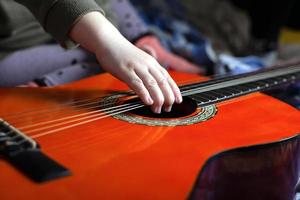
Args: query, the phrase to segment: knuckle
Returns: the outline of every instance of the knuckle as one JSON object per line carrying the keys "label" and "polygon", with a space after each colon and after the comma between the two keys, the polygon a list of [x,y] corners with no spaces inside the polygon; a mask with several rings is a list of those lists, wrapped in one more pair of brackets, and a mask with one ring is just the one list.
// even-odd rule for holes
{"label": "knuckle", "polygon": [[161,68],[161,71],[164,76],[168,77],[169,75],[169,74],[165,68]]}
{"label": "knuckle", "polygon": [[128,70],[130,71],[134,71],[135,66],[136,64],[134,62],[128,61],[126,64]]}
{"label": "knuckle", "polygon": [[166,80],[167,80],[163,75],[162,77],[159,77],[158,81],[157,79],[157,83],[160,85],[162,85],[166,84]]}
{"label": "knuckle", "polygon": [[149,79],[146,81],[146,85],[150,87],[155,87],[157,85],[157,81],[154,79]]}
{"label": "knuckle", "polygon": [[145,59],[147,63],[151,64],[151,65],[155,63],[156,63],[156,59],[149,55],[147,55],[146,59]]}
{"label": "knuckle", "polygon": [[171,77],[168,71],[164,68],[163,69],[162,67],[161,72],[165,78],[166,77],[167,79],[171,79]]}
{"label": "knuckle", "polygon": [[169,97],[165,100],[165,105],[173,105],[173,104],[175,101],[175,97],[173,95]]}
{"label": "knuckle", "polygon": [[154,66],[154,68],[158,66],[159,65],[156,59],[151,56],[149,56],[149,57],[145,59],[145,61],[147,64],[148,68],[153,68]]}
{"label": "knuckle", "polygon": [[140,79],[136,78],[132,79],[131,79],[129,84],[134,87],[140,87],[142,85],[142,81]]}
{"label": "knuckle", "polygon": [[143,99],[144,98],[146,98],[147,94],[144,90],[140,89],[139,88],[136,92],[136,93],[139,97]]}
{"label": "knuckle", "polygon": [[164,103],[164,98],[162,97],[158,97],[155,102],[157,104],[155,105],[162,106]]}

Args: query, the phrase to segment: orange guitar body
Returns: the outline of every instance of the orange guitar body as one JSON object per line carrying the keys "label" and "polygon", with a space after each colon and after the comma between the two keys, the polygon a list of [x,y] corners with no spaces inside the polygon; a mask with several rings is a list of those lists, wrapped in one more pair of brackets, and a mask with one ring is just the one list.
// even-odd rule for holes
{"label": "orange guitar body", "polygon": [[[40,184],[33,182],[4,160],[0,159],[0,200],[13,199],[31,200],[36,199],[50,200],[59,199],[69,200],[78,199],[162,199],[184,199],[188,198],[198,176],[205,164],[211,157],[227,150],[280,141],[290,138],[300,133],[300,111],[276,99],[260,93],[255,93],[217,104],[218,112],[211,118],[205,121],[189,125],[175,126],[150,126],[131,123],[110,117],[83,124],[49,134],[39,135],[44,131],[26,132],[26,126],[38,123],[41,118],[51,120],[57,119],[69,112],[79,114],[87,111],[83,109],[76,109],[63,103],[75,100],[107,95],[112,92],[127,89],[124,84],[107,74],[95,77],[64,86],[52,88],[22,88],[0,89],[0,117],[16,127],[25,127],[23,132],[37,141],[44,153],[70,170],[73,175]],[[18,117],[11,117],[9,113],[15,113],[49,107],[49,112],[45,115],[35,117],[23,114]],[[178,83],[182,83],[188,80],[198,80],[202,78],[194,75],[172,73],[171,74]],[[50,111],[54,108],[60,108],[55,112]]]}

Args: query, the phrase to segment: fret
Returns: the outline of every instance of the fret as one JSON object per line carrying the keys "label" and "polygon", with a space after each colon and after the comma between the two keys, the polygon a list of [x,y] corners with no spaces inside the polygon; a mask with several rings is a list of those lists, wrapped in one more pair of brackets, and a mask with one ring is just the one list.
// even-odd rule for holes
{"label": "fret", "polygon": [[242,93],[246,91],[239,88],[236,86],[235,86],[230,87],[238,92],[236,93]]}
{"label": "fret", "polygon": [[230,96],[239,96],[241,95],[249,92],[252,91],[252,86],[251,88],[242,86],[233,86],[235,87],[225,88],[225,90],[229,90],[232,91],[233,94]]}
{"label": "fret", "polygon": [[207,100],[212,101],[218,99],[218,98],[208,94],[207,92],[203,93],[200,93],[199,95],[204,98],[209,99]]}
{"label": "fret", "polygon": [[260,89],[260,86],[254,83],[247,83],[248,86],[252,87],[252,90]]}
{"label": "fret", "polygon": [[258,86],[255,85],[251,82],[242,84],[244,86],[250,89],[251,90],[252,90]]}
{"label": "fret", "polygon": [[225,95],[226,96],[232,96],[233,94],[233,93],[227,90],[226,89],[225,87],[224,89],[213,90],[216,91],[217,91]]}
{"label": "fret", "polygon": [[287,81],[287,78],[283,77],[278,77],[276,78],[272,78],[265,81],[265,82],[269,83],[270,87],[276,86],[277,85],[281,83],[283,83]]}
{"label": "fret", "polygon": [[274,83],[274,79],[272,78],[270,79],[264,80],[264,82],[265,82],[270,85],[268,86],[271,87],[275,85]]}
{"label": "fret", "polygon": [[201,96],[199,95],[201,94],[196,94],[192,95],[193,98],[202,103],[206,103],[210,102],[210,100]]}
{"label": "fret", "polygon": [[286,83],[293,80],[292,76],[286,75],[288,76],[282,76],[274,79],[278,79],[280,82],[281,83]]}
{"label": "fret", "polygon": [[239,85],[235,86],[236,88],[242,90],[240,91],[246,92],[251,91],[252,87],[248,87],[243,85]]}
{"label": "fret", "polygon": [[266,87],[266,83],[263,81],[256,81],[255,84],[260,87]]}
{"label": "fret", "polygon": [[226,90],[232,93],[232,94],[236,94],[241,92],[240,91],[236,89],[233,88],[235,87],[226,87],[228,88],[223,88]]}
{"label": "fret", "polygon": [[223,98],[227,96],[226,95],[221,93],[221,92],[216,91],[218,90],[214,90],[209,92],[211,93],[217,97],[219,98]]}
{"label": "fret", "polygon": [[280,79],[278,78],[273,78],[274,83],[273,81],[274,86],[275,85],[278,85],[280,83]]}
{"label": "fret", "polygon": [[264,87],[268,86],[268,84],[265,80],[262,80],[255,82],[261,86],[265,86]]}
{"label": "fret", "polygon": [[205,94],[212,97],[211,101],[212,100],[214,99],[218,99],[222,98],[222,95],[219,95],[212,92],[214,91],[211,91],[203,93]]}

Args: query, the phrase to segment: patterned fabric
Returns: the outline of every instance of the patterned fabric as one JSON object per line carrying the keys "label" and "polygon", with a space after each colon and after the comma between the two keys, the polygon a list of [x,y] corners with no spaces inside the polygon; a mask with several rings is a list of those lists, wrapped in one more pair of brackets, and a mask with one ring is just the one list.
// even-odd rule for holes
{"label": "patterned fabric", "polygon": [[210,43],[207,39],[202,36],[199,32],[183,20],[181,20],[185,17],[180,18],[183,9],[177,1],[165,0],[166,1],[134,0],[130,0],[137,9],[139,14],[143,19],[148,26],[150,31],[158,37],[163,45],[169,50],[183,57],[184,57],[200,66],[205,66],[208,72],[212,73],[212,67],[214,63],[215,55],[211,48]]}
{"label": "patterned fabric", "polygon": [[86,64],[97,63],[96,58],[92,55],[86,51],[80,48],[75,49],[67,51],[61,47],[57,44],[48,44],[17,51],[11,54],[0,61],[0,67],[1,71],[0,76],[0,87],[9,87],[18,85],[23,84],[38,78],[44,75],[52,72],[56,70],[62,69],[66,67],[81,65]]}

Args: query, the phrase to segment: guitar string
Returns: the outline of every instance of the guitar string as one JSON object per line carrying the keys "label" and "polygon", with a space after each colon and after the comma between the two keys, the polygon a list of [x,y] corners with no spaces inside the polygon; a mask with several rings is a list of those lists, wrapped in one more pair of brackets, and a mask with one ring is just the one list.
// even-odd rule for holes
{"label": "guitar string", "polygon": [[[19,118],[25,114],[27,114],[29,112],[34,112],[37,114],[46,113],[44,112],[49,112],[49,106],[45,109],[41,110],[41,108],[33,110],[29,110],[28,112],[27,110],[20,112],[22,113],[17,113],[9,114],[4,116],[7,120],[7,118],[11,119],[11,117],[15,118]],[[75,107],[80,106],[84,106],[84,104],[82,105],[76,105],[80,102],[90,101],[98,98],[105,97],[103,96],[99,96],[97,97],[89,98],[81,100],[66,103],[58,104],[64,106],[62,105],[68,106],[66,105],[71,105],[75,104],[74,108]],[[194,83],[192,81],[191,85],[193,86],[187,85],[188,86],[193,87],[197,87],[198,82]],[[218,75],[214,77],[220,76],[218,77],[222,77],[227,79],[230,78],[230,77],[222,75]],[[217,80],[212,80],[208,82],[214,83],[215,81],[219,81],[219,79]],[[56,107],[58,106],[55,106],[54,110],[61,109]],[[186,85],[185,85],[181,87],[183,88],[181,89],[185,89]],[[90,102],[93,103],[97,103],[95,102]],[[36,113],[37,110],[38,113]],[[239,76],[241,76],[240,74]],[[12,115],[14,116],[11,116]]]}
{"label": "guitar string", "polygon": [[[48,115],[48,118],[54,117],[51,115],[58,114],[73,114],[74,112],[77,113],[81,111],[85,111],[89,110],[94,109],[105,106],[106,107],[110,105],[115,105],[115,103],[110,103],[100,104],[100,101],[93,101],[95,102],[84,104],[83,104],[76,106],[64,107],[56,109],[51,110],[51,112],[47,112],[39,113],[39,115],[34,115],[24,116],[26,117],[25,120],[22,118],[18,118],[12,122],[14,122],[14,124],[18,124],[18,126],[21,126],[20,123],[22,124],[26,124],[26,122],[32,122],[33,119],[31,118],[34,118],[34,122],[35,121],[43,120],[47,117],[44,115]],[[121,104],[123,105],[118,105],[116,106],[103,109],[103,111],[128,105],[129,104]],[[84,107],[88,105],[91,105],[88,107]],[[3,118],[6,120],[7,120],[7,118]]]}
{"label": "guitar string", "polygon": [[[144,107],[145,106],[142,103],[141,105],[127,109],[116,112],[109,114],[110,115],[105,114],[101,116],[84,121],[79,122],[74,124],[69,125],[65,125],[69,123],[60,124],[65,126],[51,130],[43,132],[44,133],[40,133],[33,135],[29,136],[34,139],[39,138],[43,136],[49,135],[57,132],[72,128],[92,122],[103,119],[109,117],[126,112],[139,108]],[[26,133],[28,133],[27,131]]]}
{"label": "guitar string", "polygon": [[[32,118],[34,117],[34,119],[35,121],[42,118],[44,119],[42,113],[37,114],[39,115],[29,115],[25,116],[29,118],[27,118],[27,123],[28,121],[32,122]],[[99,104],[100,102],[101,101],[96,101],[94,102],[90,102],[90,103],[73,106],[70,106],[65,109],[66,110],[72,108],[76,108],[88,105]],[[84,107],[81,109],[71,110],[73,111],[68,110],[69,112],[70,113],[82,110],[93,109],[103,106],[104,105],[98,105],[96,106],[88,107]],[[18,124],[19,127],[20,125],[19,121],[22,121],[22,124],[26,124],[26,119],[25,122],[23,118],[21,118],[17,115],[16,117],[18,117],[17,120],[13,120],[14,124]],[[122,104],[124,105],[119,105],[114,107],[110,107],[109,109],[118,108],[121,106],[131,105],[129,104]],[[111,105],[115,105],[115,103],[106,103],[105,106]],[[57,112],[59,112],[64,111],[60,108],[56,108]],[[49,112],[42,112],[45,114],[49,114],[51,113]],[[9,118],[3,118],[6,120]],[[54,112],[53,112],[50,114],[54,114]],[[187,82],[191,82],[189,81],[184,81]],[[134,96],[138,97],[135,95],[133,95],[134,98]],[[107,110],[105,109],[106,110],[101,110],[103,111]],[[35,116],[38,116],[38,118],[36,117]],[[199,78],[196,79],[199,80]],[[53,110],[54,109],[50,110],[53,111]],[[11,119],[10,117],[9,120]],[[183,86],[182,88],[184,88]],[[65,112],[64,114],[66,114]],[[30,116],[30,118],[28,117]]]}
{"label": "guitar string", "polygon": [[[59,124],[65,126],[61,127],[51,130],[41,133],[31,136],[32,138],[36,138],[51,134],[56,132],[64,130],[81,125],[98,120],[111,116],[122,113],[139,108],[145,106],[143,105],[138,105],[138,106],[123,110],[121,110],[117,112],[112,113],[108,115],[101,115],[98,117],[76,123],[75,124],[67,125],[69,123]],[[81,120],[83,120],[82,118]],[[78,121],[80,121],[79,119]],[[44,128],[43,130],[45,130]]]}
{"label": "guitar string", "polygon": [[232,86],[246,83],[270,78],[277,76],[281,76],[293,73],[297,73],[300,72],[300,66],[296,66],[286,70],[282,69],[282,70],[275,71],[271,73],[267,73],[259,74],[256,75],[251,77],[251,79],[248,77],[243,77],[237,80],[239,82],[236,82],[236,80],[227,81],[227,82],[210,85],[199,88],[188,90],[189,94],[187,95],[191,94],[205,92],[212,90],[221,89],[219,88],[224,88]]}
{"label": "guitar string", "polygon": [[[23,126],[18,125],[20,130],[24,130],[35,127],[43,125],[51,124],[52,123],[61,121],[69,119],[76,118],[81,116],[90,115],[90,116],[66,122],[67,123],[68,123],[80,120],[80,119],[84,119],[92,117],[96,117],[100,114],[96,114],[99,113],[103,114],[103,112],[110,111],[112,110],[112,112],[117,111],[117,113],[120,109],[129,108],[133,106],[137,105],[135,101],[134,103],[131,103],[123,104],[98,110],[89,112],[81,113],[76,115],[66,116],[62,118],[56,119],[53,120],[40,122],[35,124],[28,125],[21,127]],[[99,106],[89,107],[92,108],[102,107],[104,105],[97,105]],[[33,132],[34,131],[39,131],[40,129],[36,130],[30,130],[30,132],[26,131],[29,133]],[[50,127],[44,127],[47,128],[47,129],[53,127],[53,126]],[[142,103],[143,102],[138,102],[138,105]],[[55,126],[60,125],[60,122],[59,124],[55,124]],[[93,114],[96,113],[95,115],[91,115],[89,114]],[[114,104],[116,103],[112,103],[110,104]],[[106,103],[105,105],[107,105]],[[14,123],[15,125],[15,122]]]}
{"label": "guitar string", "polygon": [[[15,119],[22,121],[24,124],[24,118],[26,118],[31,121],[32,121],[32,118],[35,118],[36,120],[36,116],[39,116],[41,118],[44,116],[41,114],[50,114],[52,111],[53,115],[55,112],[53,111],[60,112],[58,111],[63,111],[62,108],[65,109],[63,108],[67,109],[78,108],[83,107],[85,108],[82,109],[92,109],[95,107],[84,107],[84,106],[96,104],[100,103],[99,102],[98,100],[97,101],[92,101],[96,99],[98,99],[105,96],[98,96],[100,97],[87,98],[87,99],[70,102],[66,103],[59,104],[58,103],[59,107],[56,106],[52,108],[54,109],[49,109],[49,107],[46,108],[48,109],[36,109],[27,111],[23,111],[19,113],[16,113],[2,116],[7,120],[11,120]],[[185,81],[187,82],[185,83],[190,82],[191,85],[184,85],[180,87],[181,89],[182,90],[187,88],[188,89],[192,87],[197,87],[197,85],[202,84],[204,83],[202,82],[197,82]],[[93,102],[91,102],[82,104],[77,104],[80,102],[89,102],[87,101],[91,101]],[[65,106],[69,106],[66,108],[65,107]],[[13,121],[16,123],[16,120]]]}
{"label": "guitar string", "polygon": [[35,113],[39,114],[40,112],[44,112],[46,109],[46,111],[53,108],[54,109],[59,109],[56,107],[61,106],[75,105],[79,103],[91,101],[103,97],[101,96],[97,97],[92,97],[84,99],[80,99],[70,102],[66,102],[58,104],[51,106],[44,106],[32,109],[30,109],[22,111],[11,113],[10,113],[3,115],[3,117],[11,119],[21,117],[19,116],[27,115],[29,113]]}
{"label": "guitar string", "polygon": [[[45,130],[59,126],[62,126],[70,123],[79,121],[94,117],[97,117],[86,121],[87,123],[91,121],[93,121],[97,119],[101,119],[123,113],[135,109],[146,106],[141,102],[137,102],[139,103],[130,103],[129,102],[130,106],[126,106],[119,109],[112,110],[105,113],[103,113],[99,110],[100,111],[96,111],[100,113],[94,115],[88,116],[81,118],[74,119],[72,120],[54,124],[44,127],[37,128],[32,130],[27,130],[26,133],[28,134],[39,131],[44,130]],[[49,133],[56,132],[59,130],[63,130],[60,128],[58,129],[51,130],[47,132],[46,131],[47,135]],[[29,126],[24,128],[17,128],[23,131],[25,129],[34,127],[36,125],[31,125]],[[68,126],[65,128],[70,127],[74,127],[72,126],[77,124],[73,124],[73,125]],[[30,137],[36,137],[36,135],[32,136]],[[76,123],[78,124],[82,124],[81,121],[80,123]],[[44,135],[46,133],[41,133]],[[54,120],[57,121],[59,120]]]}
{"label": "guitar string", "polygon": [[[32,110],[27,110],[17,113],[13,113],[6,115],[5,116],[5,117],[10,119],[11,115],[15,115],[12,117],[19,117],[22,115],[27,113],[28,112],[33,112],[38,111],[36,112],[41,112],[41,108]],[[96,97],[85,99],[81,99],[77,101],[78,100],[71,102],[59,104],[62,105],[69,105],[76,104],[79,102],[90,101],[99,98],[104,97],[106,96],[96,96]],[[192,87],[196,87],[198,83],[199,84],[204,82],[201,81],[202,82],[196,82],[194,81],[199,81],[199,78],[194,78],[196,79],[192,80],[178,82],[178,84],[191,84]],[[207,76],[207,79],[210,79],[210,81],[219,81],[213,79],[218,78],[224,77],[228,78],[228,75],[232,75],[231,73],[228,73],[220,75]],[[188,87],[191,85],[184,85],[180,87],[183,89],[188,86]],[[129,92],[122,92],[127,94],[133,92],[131,91],[127,91]],[[48,111],[49,106],[47,106],[45,110],[46,111]],[[73,107],[80,106],[84,106],[82,105],[76,105]],[[96,102],[92,102],[92,103],[96,103],[99,101],[94,101]],[[58,106],[54,106],[55,108]],[[207,81],[203,81],[205,82]]]}
{"label": "guitar string", "polygon": [[[56,126],[63,125],[64,123],[68,123],[75,122],[81,120],[82,120],[93,117],[98,117],[99,115],[104,116],[106,115],[104,113],[100,113],[100,114],[93,115],[78,119],[72,120],[67,122],[56,124],[46,127],[40,128],[36,130],[36,129],[30,131],[30,132],[39,131],[44,129],[48,129]],[[187,93],[182,95],[189,95],[194,93],[194,91],[189,92],[189,91],[184,92]],[[118,112],[121,110],[112,110],[111,112],[112,114],[117,111]],[[63,120],[63,119],[59,120],[50,121],[53,122],[59,121]],[[41,124],[37,124],[37,125],[28,126],[30,127],[34,126],[41,125]],[[133,104],[130,105],[133,106],[138,105],[133,103]],[[131,107],[123,106],[126,108],[130,108]],[[48,122],[46,122],[42,123],[42,124],[46,124]],[[69,117],[65,119],[71,118],[73,117]],[[81,114],[79,116],[83,115],[85,114]],[[102,112],[100,111],[102,110],[98,111],[98,112]],[[73,118],[76,117],[75,115]],[[87,115],[86,113],[85,115]],[[109,114],[108,116],[110,116]],[[48,123],[50,123],[49,121]],[[26,128],[28,128],[27,126]]]}
{"label": "guitar string", "polygon": [[[57,119],[50,121],[43,122],[18,128],[18,129],[23,130],[47,124],[50,124],[55,122],[62,121],[66,119],[70,119],[75,118],[73,120],[62,122],[54,124],[44,127],[42,127],[31,130],[26,131],[26,133],[30,133],[43,130],[46,129],[52,128],[54,127],[63,125],[82,120],[94,117],[98,117],[101,116],[105,117],[112,116],[112,114],[119,113],[123,111],[126,112],[130,110],[138,108],[145,105],[141,103],[143,102],[138,101],[140,102],[128,103],[126,104],[128,105],[119,105],[120,108],[118,109],[112,109],[115,107],[106,108],[107,111],[108,109],[108,112],[103,113],[105,109],[102,109],[99,110],[86,113],[82,113],[77,115],[65,117],[63,118]],[[86,116],[84,115],[88,115],[93,113],[97,113],[97,114]],[[85,116],[85,117],[80,118],[76,118],[81,116]]]}
{"label": "guitar string", "polygon": [[105,115],[101,116],[91,119],[74,124],[73,124],[59,128],[55,129],[45,132],[30,136],[30,137],[34,139],[40,137],[54,133],[60,131],[75,127],[81,125],[88,123],[105,118],[111,116],[112,116],[126,112],[127,112],[134,109],[140,108],[144,106],[142,103],[141,105],[137,105],[133,108],[122,110],[118,112],[116,112],[108,116],[109,115]]}
{"label": "guitar string", "polygon": [[[37,115],[38,114],[45,113],[45,111],[48,115],[49,111],[62,109],[60,107],[64,108],[65,106],[69,106],[66,108],[74,108],[84,106],[90,104],[99,103],[99,101],[95,101],[85,104],[77,104],[80,102],[93,101],[91,100],[100,99],[108,96],[103,95],[105,96],[97,96],[90,98],[85,99],[81,99],[70,102],[58,104],[54,106],[53,105],[53,109],[49,108],[49,106],[45,107],[43,107],[27,110],[22,111],[13,113],[10,113],[2,116],[3,118],[8,119],[10,120],[15,118],[19,118],[23,116],[28,117],[33,116],[35,115],[30,115],[27,113],[33,113]],[[193,80],[185,81],[181,81],[177,83],[180,84],[188,84],[186,83],[192,84],[194,80],[195,81],[199,81],[200,78],[196,78]],[[115,94],[126,94],[128,95],[132,93],[133,96],[136,96],[131,89],[127,91],[122,92],[118,92]],[[56,107],[60,106],[59,107],[59,108]]]}
{"label": "guitar string", "polygon": [[[186,83],[190,82],[190,85],[185,85],[181,86],[184,90],[184,87],[192,85],[190,86],[193,87],[197,87],[198,84],[202,84],[205,82],[209,82],[212,84],[215,82],[217,82],[223,79],[234,78],[241,76],[246,76],[249,74],[253,73],[257,73],[257,71],[255,71],[253,72],[236,75],[233,75],[233,77],[231,73],[227,73],[224,75],[220,75],[208,76],[207,78],[211,79],[212,80],[201,82],[194,82],[189,80],[184,82]],[[19,117],[29,112],[41,112],[43,107],[39,108],[36,108],[32,110],[25,110],[21,112],[17,113],[6,114],[4,117],[8,118],[12,117],[11,114],[14,117]],[[60,105],[69,105],[78,104],[78,102],[81,102],[93,100],[99,98],[104,97],[105,95],[103,96],[98,96],[90,98],[84,99],[80,99],[75,101],[59,104]],[[281,68],[283,67],[295,65],[300,64],[300,60],[295,60],[297,61],[286,62],[288,63],[277,65],[272,66],[276,68]],[[265,70],[265,71],[274,70],[274,68],[272,69],[271,67],[266,69]],[[49,111],[49,106],[47,106],[45,110],[48,111]],[[194,79],[199,81],[199,78],[196,79]],[[58,105],[53,106],[56,108],[57,106]],[[177,84],[181,84],[180,82]],[[128,91],[131,92],[133,91]],[[79,105],[74,105],[77,106]]]}
{"label": "guitar string", "polygon": [[[138,104],[132,104],[128,103],[126,104],[119,105],[119,109],[115,109],[118,106],[112,107],[107,108],[94,111],[82,113],[75,115],[68,116],[61,118],[49,121],[40,122],[32,125],[22,126],[24,127],[19,127],[19,129],[23,129],[22,130],[39,126],[49,124],[56,122],[62,121],[65,120],[79,117],[96,113],[94,114],[96,115],[87,116],[87,118],[95,116],[96,116],[100,115],[98,114],[97,113],[99,113],[103,114],[103,112],[107,113],[111,112],[118,111],[125,108],[125,109],[130,108],[133,106],[135,106]],[[71,121],[67,122],[70,123]],[[112,111],[113,107],[114,109]],[[80,118],[83,119],[85,118]]]}
{"label": "guitar string", "polygon": [[[21,128],[28,128],[35,127],[41,125],[55,122],[67,119],[69,119],[81,116],[91,114],[89,113],[104,112],[105,110],[98,110],[100,111],[95,111],[88,113],[83,113],[78,115],[72,116],[70,116],[54,120],[50,121],[42,122],[37,124],[31,125],[24,127]],[[189,91],[186,91],[187,95],[192,94],[196,91],[197,92],[199,92],[199,89],[194,89]],[[121,106],[123,105],[116,106],[119,107],[125,107],[126,109],[126,106],[132,106],[132,105],[129,104],[125,105]],[[116,109],[114,108],[116,107],[111,107],[106,110],[108,110]],[[99,114],[96,115],[88,116],[89,118],[94,116],[98,116]],[[86,119],[87,117],[83,118],[80,119]],[[262,75],[260,76],[264,77],[266,76]],[[72,123],[74,120],[71,121]],[[70,123],[70,120],[69,122],[66,123]],[[77,122],[78,120],[78,119],[76,120]],[[116,111],[118,111],[117,109]],[[51,127],[53,127],[52,125]]]}

